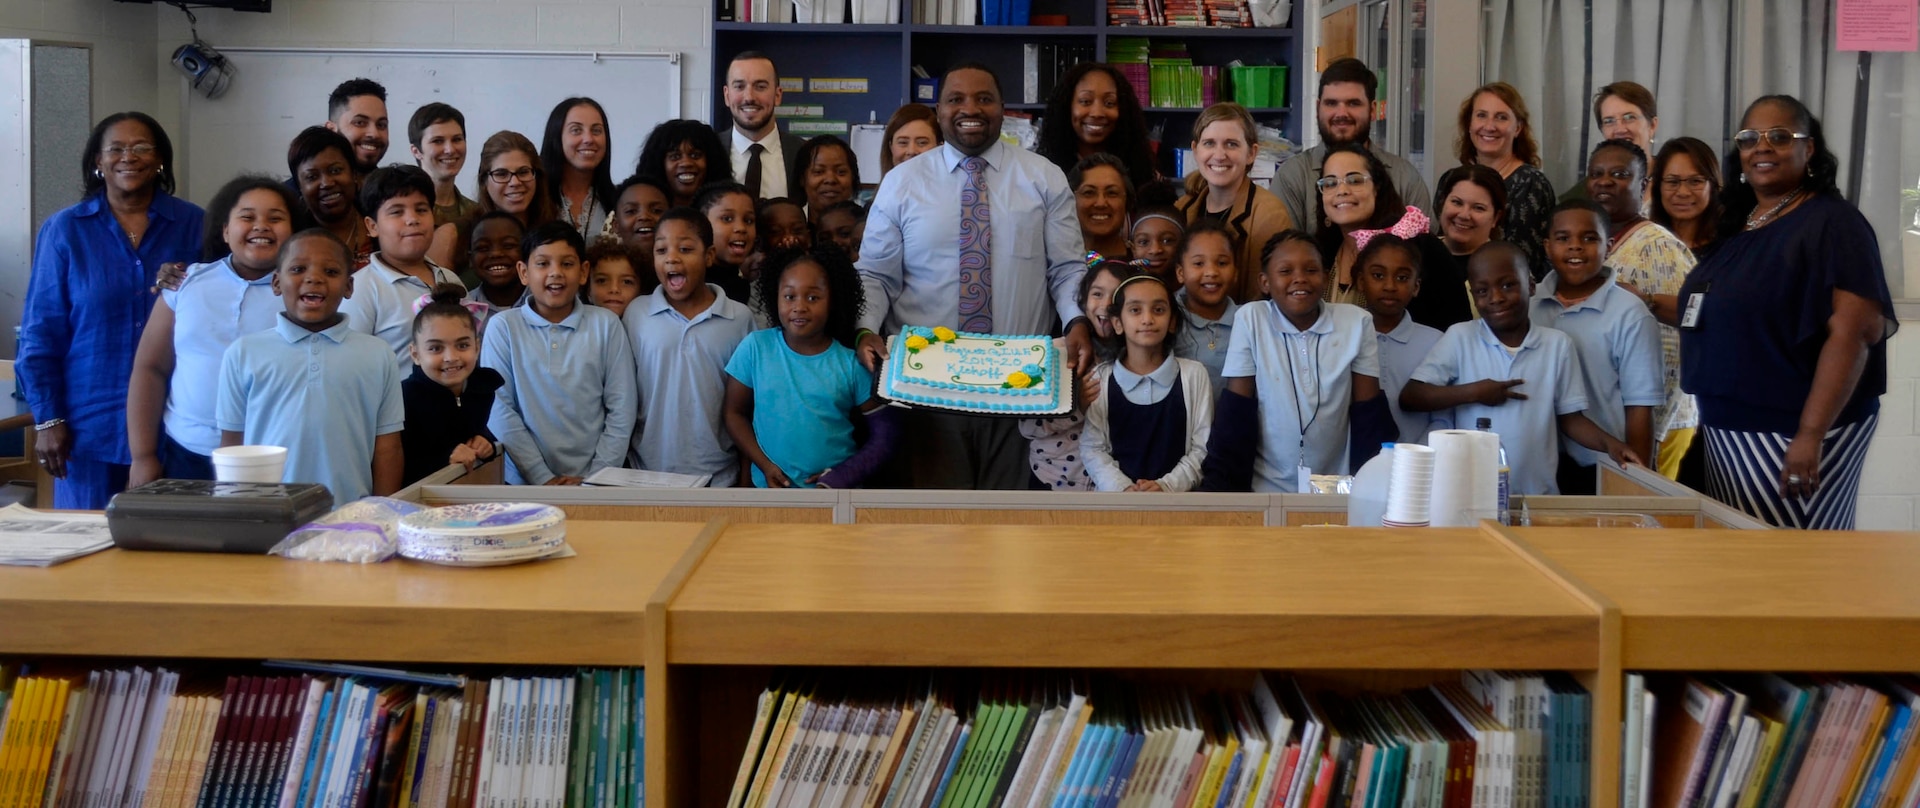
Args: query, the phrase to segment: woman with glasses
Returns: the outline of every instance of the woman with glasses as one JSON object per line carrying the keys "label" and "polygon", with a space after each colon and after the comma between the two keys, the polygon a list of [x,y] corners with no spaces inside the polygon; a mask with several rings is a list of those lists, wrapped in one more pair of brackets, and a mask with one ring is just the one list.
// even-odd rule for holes
{"label": "woman with glasses", "polygon": [[1704,261],[1719,243],[1719,221],[1723,213],[1723,180],[1719,168],[1719,160],[1711,146],[1696,138],[1682,137],[1670,141],[1661,148],[1654,160],[1651,176],[1657,186],[1651,209],[1651,218],[1655,223],[1667,228],[1692,251],[1697,261]]}
{"label": "woman with glasses", "polygon": [[[1593,106],[1594,119],[1604,139],[1630,141],[1648,155],[1654,154],[1652,144],[1658,129],[1657,106],[1652,93],[1644,86],[1632,81],[1617,81],[1601,87],[1594,97]],[[1642,201],[1643,213],[1651,205],[1654,188],[1650,184]]]}
{"label": "woman with glasses", "polygon": [[[1585,180],[1586,194],[1608,214],[1610,238],[1604,266],[1624,289],[1631,292],[1652,306],[1652,297],[1675,295],[1687,273],[1694,267],[1695,258],[1684,243],[1661,225],[1648,221],[1640,212],[1648,183],[1647,156],[1635,142],[1617,138],[1597,145],[1589,157]],[[1670,327],[1663,327],[1661,337],[1665,379],[1666,403],[1653,412],[1654,437],[1659,447],[1658,469],[1671,479],[1677,478],[1681,460],[1691,443],[1698,418],[1691,398],[1681,391],[1678,333]]]}
{"label": "woman with glasses", "polygon": [[1410,242],[1421,256],[1419,291],[1406,308],[1416,323],[1440,330],[1473,317],[1463,275],[1455,278],[1449,250],[1429,232],[1430,220],[1419,208],[1407,205],[1391,181],[1385,164],[1367,148],[1356,143],[1330,146],[1322,163],[1322,174],[1317,180],[1319,230],[1314,237],[1328,272],[1325,297],[1328,301],[1365,306],[1358,279],[1365,268],[1355,265],[1359,253],[1374,236],[1390,233]]}
{"label": "woman with glasses", "polygon": [[474,220],[496,210],[507,212],[519,220],[527,231],[557,218],[558,214],[547,183],[539,154],[530,140],[520,133],[500,130],[483,143],[478,170],[478,206]]}
{"label": "woman with glasses", "polygon": [[20,331],[16,365],[19,384],[37,424],[34,452],[40,465],[55,479],[54,506],[65,509],[103,509],[112,496],[125,488],[131,462],[126,415],[128,384],[139,339],[156,300],[158,273],[163,264],[198,262],[204,221],[203,209],[174,196],[173,149],[165,130],[145,113],[127,112],[108,116],[93,128],[82,151],[80,166],[85,193],[81,201],[50,216],[38,231]]}
{"label": "woman with glasses", "polygon": [[1837,192],[1838,165],[1816,117],[1793,96],[1762,96],[1747,108],[1726,164],[1727,174],[1741,177],[1725,194],[1724,243],[1688,275],[1675,301],[1656,300],[1656,314],[1681,328],[1682,386],[1697,398],[1707,453],[1707,493],[1775,526],[1805,529],[1852,529],[1861,470],[1886,386],[1886,340],[1897,328],[1877,241],[1870,223]]}
{"label": "woman with glasses", "polygon": [[1457,123],[1456,152],[1462,164],[1478,164],[1491,168],[1504,179],[1509,204],[1503,230],[1506,239],[1521,247],[1528,257],[1536,282],[1548,271],[1543,247],[1545,232],[1556,197],[1550,181],[1540,169],[1539,149],[1531,129],[1528,110],[1518,90],[1504,82],[1493,82],[1477,89],[1461,105]]}

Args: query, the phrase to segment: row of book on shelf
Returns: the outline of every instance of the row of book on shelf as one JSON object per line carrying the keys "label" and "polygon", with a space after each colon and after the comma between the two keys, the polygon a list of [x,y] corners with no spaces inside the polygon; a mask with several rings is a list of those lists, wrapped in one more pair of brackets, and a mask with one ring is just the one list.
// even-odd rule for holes
{"label": "row of book on shelf", "polygon": [[1150,808],[1588,808],[1591,700],[1577,682],[1564,675],[1474,671],[1455,681],[1398,693],[1355,695],[1318,691],[1291,677],[1250,673],[1243,685],[1216,689],[1047,673],[903,674],[827,679],[800,673],[783,675],[759,696],[754,721],[726,808]]}
{"label": "row of book on shelf", "polygon": [[0,666],[0,808],[636,808],[643,803],[644,679],[637,668],[542,671],[490,677],[346,675],[262,669],[232,675],[155,667],[23,670]]}
{"label": "row of book on shelf", "polygon": [[1808,677],[1773,675],[1701,677],[1628,675],[1625,692],[1626,716],[1623,741],[1622,808],[1914,808],[1920,805],[1920,715],[1920,679],[1909,677]]}

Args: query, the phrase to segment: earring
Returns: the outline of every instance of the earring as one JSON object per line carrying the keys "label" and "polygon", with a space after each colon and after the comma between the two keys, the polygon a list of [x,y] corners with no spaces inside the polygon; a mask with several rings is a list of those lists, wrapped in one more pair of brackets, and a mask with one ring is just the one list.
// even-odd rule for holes
{"label": "earring", "polygon": [[1739,174],[1738,179],[1740,183],[1744,185],[1748,182],[1746,174],[1743,172]]}
{"label": "earring", "polygon": [[93,172],[96,179],[104,179],[102,172],[97,168]]}

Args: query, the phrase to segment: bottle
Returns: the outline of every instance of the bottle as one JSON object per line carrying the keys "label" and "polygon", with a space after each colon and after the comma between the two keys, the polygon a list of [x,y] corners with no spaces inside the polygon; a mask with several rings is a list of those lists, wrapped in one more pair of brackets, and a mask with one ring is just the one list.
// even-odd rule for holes
{"label": "bottle", "polygon": [[[1502,441],[1498,456],[1498,469],[1497,518],[1502,525],[1511,525],[1510,494],[1510,467],[1506,451]],[[1491,418],[1481,417],[1476,420],[1476,431],[1493,433]]]}
{"label": "bottle", "polygon": [[1361,467],[1353,478],[1348,497],[1348,526],[1359,526],[1379,527],[1386,512],[1394,444],[1383,442],[1381,451]]}

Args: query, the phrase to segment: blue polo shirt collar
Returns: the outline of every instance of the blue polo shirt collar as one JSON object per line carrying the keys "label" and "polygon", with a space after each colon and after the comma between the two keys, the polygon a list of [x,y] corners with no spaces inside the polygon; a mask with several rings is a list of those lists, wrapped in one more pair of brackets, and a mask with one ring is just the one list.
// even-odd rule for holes
{"label": "blue polo shirt collar", "polygon": [[[714,284],[708,283],[707,288],[714,294],[714,299],[708,308],[695,317],[689,320],[690,324],[714,317],[730,320],[734,317],[727,309],[728,298],[724,290]],[[680,314],[673,308],[664,291],[658,289],[648,300],[647,314],[651,316],[665,313]]]}
{"label": "blue polo shirt collar", "polygon": [[[1610,270],[1603,270],[1608,274],[1604,283],[1584,299],[1570,306],[1563,306],[1568,312],[1586,309],[1605,311],[1605,301],[1611,290],[1617,286],[1617,280]],[[1551,272],[1542,280],[1536,292],[1535,300],[1550,300],[1560,304],[1556,294],[1560,280],[1557,272]]]}
{"label": "blue polo shirt collar", "polygon": [[583,308],[586,304],[576,301],[568,315],[558,322],[551,322],[537,312],[531,303],[518,306],[514,309],[532,326],[538,328],[558,327],[577,331],[582,315]]}
{"label": "blue polo shirt collar", "polygon": [[1306,329],[1297,329],[1280,308],[1278,302],[1269,299],[1268,303],[1273,307],[1279,328],[1283,334],[1298,334],[1311,333],[1322,336],[1334,334],[1334,325],[1328,308],[1328,304],[1322,303],[1320,309],[1320,315],[1312,325]]}
{"label": "blue polo shirt collar", "polygon": [[1403,312],[1401,320],[1393,329],[1381,335],[1398,344],[1405,345],[1409,343],[1416,324],[1411,315]]}
{"label": "blue polo shirt collar", "polygon": [[350,330],[348,326],[348,316],[343,314],[336,324],[320,331],[312,331],[294,321],[283,311],[275,323],[275,331],[290,344],[297,344],[315,337],[323,337],[337,344],[343,342]]}
{"label": "blue polo shirt collar", "polygon": [[1192,312],[1187,306],[1188,294],[1184,287],[1175,291],[1176,301],[1185,317],[1187,322],[1194,326],[1203,328],[1217,325],[1224,325],[1231,328],[1240,305],[1229,297],[1226,301],[1226,307],[1221,317],[1217,320],[1211,320]]}
{"label": "blue polo shirt collar", "polygon": [[[1507,350],[1507,346],[1494,335],[1485,319],[1476,321],[1478,325],[1477,333],[1484,344],[1498,348],[1503,351]],[[1520,352],[1537,349],[1541,340],[1541,328],[1530,324],[1528,331],[1520,347]]]}

